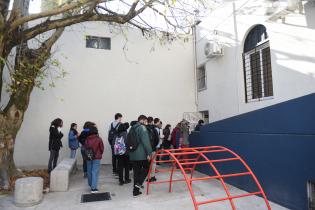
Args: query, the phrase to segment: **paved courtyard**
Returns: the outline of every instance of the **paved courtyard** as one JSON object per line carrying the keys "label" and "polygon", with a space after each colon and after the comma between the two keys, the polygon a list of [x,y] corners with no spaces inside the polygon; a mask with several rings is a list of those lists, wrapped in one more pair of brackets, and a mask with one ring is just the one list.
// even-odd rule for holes
{"label": "paved courtyard", "polygon": [[[158,210],[166,209],[171,210],[190,210],[194,209],[188,190],[184,182],[174,183],[173,193],[168,193],[168,185],[164,184],[154,185],[149,195],[144,194],[137,198],[133,198],[132,193],[132,184],[121,186],[118,185],[118,180],[112,176],[110,166],[102,166],[99,184],[99,188],[100,192],[110,192],[112,196],[112,200],[108,201],[85,203],[80,203],[82,194],[89,193],[86,179],[82,179],[82,170],[71,176],[70,187],[69,192],[56,192],[45,194],[42,203],[33,207],[23,208],[19,208],[13,205],[13,196],[8,196],[0,195],[0,210],[19,210],[23,209],[28,210],[98,210]],[[197,201],[214,198],[225,197],[224,191],[217,180],[208,181],[195,182],[194,189]],[[238,210],[262,210],[266,209],[263,199],[255,196],[237,199],[235,201]],[[199,209],[227,210],[231,209],[229,202],[225,201],[211,204],[203,205]],[[241,194],[245,192],[229,185],[232,195]],[[273,203],[270,203],[273,210],[287,210],[285,208]],[[166,179],[167,174],[157,176],[158,179]],[[177,173],[175,177],[181,177],[181,173]]]}

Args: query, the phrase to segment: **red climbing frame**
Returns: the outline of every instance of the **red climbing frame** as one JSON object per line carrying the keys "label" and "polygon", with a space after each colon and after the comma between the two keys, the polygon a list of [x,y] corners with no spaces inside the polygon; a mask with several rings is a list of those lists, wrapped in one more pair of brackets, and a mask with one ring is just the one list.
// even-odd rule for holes
{"label": "red climbing frame", "polygon": [[[243,159],[234,152],[224,147],[220,146],[210,146],[206,147],[184,148],[179,149],[175,149],[161,150],[156,153],[151,162],[148,177],[149,180],[151,177],[151,172],[153,163],[171,163],[171,169],[156,169],[155,172],[158,173],[170,173],[170,179],[154,182],[147,182],[147,194],[149,194],[151,184],[169,183],[169,192],[172,192],[172,182],[178,182],[185,181],[187,185],[189,191],[195,208],[197,210],[200,205],[208,204],[210,203],[229,200],[232,209],[236,210],[236,208],[233,200],[249,196],[260,195],[262,196],[264,200],[268,210],[272,210],[271,209],[270,205],[262,188],[259,182],[254,174],[250,168]],[[192,185],[194,181],[208,180],[211,179],[218,179],[220,182],[226,193],[226,197],[204,201],[198,202],[195,197]],[[239,177],[242,176],[251,176],[260,191],[233,196],[232,196],[224,180],[225,178],[234,177]],[[231,161],[240,161],[246,169],[247,171],[238,173],[226,174],[221,174],[216,167],[216,163],[224,162],[228,162]],[[213,170],[215,172],[215,176],[211,176],[205,175],[204,177],[192,178],[196,167],[196,165],[206,164],[210,166]],[[230,157],[222,159],[209,159],[210,153],[227,153]],[[173,179],[174,171],[180,170],[184,178],[182,179]],[[168,160],[163,160],[163,157],[168,157]],[[155,160],[159,156],[161,160]],[[187,173],[188,170],[190,174]],[[209,154],[208,156],[205,154]]]}

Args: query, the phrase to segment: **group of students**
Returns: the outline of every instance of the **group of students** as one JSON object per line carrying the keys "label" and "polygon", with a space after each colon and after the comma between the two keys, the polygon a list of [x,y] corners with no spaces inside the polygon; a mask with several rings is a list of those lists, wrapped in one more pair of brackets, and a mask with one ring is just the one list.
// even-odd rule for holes
{"label": "group of students", "polygon": [[[117,113],[114,120],[110,126],[108,136],[108,141],[111,147],[112,157],[113,175],[119,177],[119,184],[122,185],[130,183],[129,173],[132,169],[134,182],[133,187],[133,196],[138,196],[142,194],[140,189],[144,188],[143,184],[148,174],[151,160],[157,150],[184,147],[189,147],[189,124],[186,120],[180,121],[171,133],[171,125],[167,124],[162,131],[162,121],[158,118],[147,117],[144,115],[140,115],[137,121],[132,121],[129,125],[128,121],[124,123],[122,114]],[[97,188],[100,167],[100,163],[104,150],[103,140],[100,138],[96,124],[92,122],[86,122],[83,127],[83,131],[79,134],[77,130],[77,124],[72,122],[68,136],[70,152],[70,158],[76,158],[76,151],[80,148],[83,161],[83,165],[84,177],[88,177],[88,183],[91,189],[91,193],[99,192]],[[63,126],[63,122],[59,117],[50,124],[49,146],[50,156],[48,166],[49,174],[56,166],[59,154],[59,151],[62,146],[62,141],[63,133],[60,131]],[[156,181],[155,172],[156,165],[153,163],[151,177],[148,181],[152,182]]]}
{"label": "group of students", "polygon": [[[100,138],[96,124],[92,122],[86,122],[83,127],[83,131],[79,134],[77,130],[77,124],[73,123],[71,125],[70,130],[68,135],[70,152],[70,158],[75,158],[77,149],[81,146],[81,152],[83,160],[83,165],[84,177],[88,179],[88,183],[91,189],[91,193],[95,193],[98,192],[97,186],[98,182],[100,163],[104,151],[104,147],[103,140]],[[48,165],[48,171],[49,173],[56,167],[59,155],[59,150],[63,145],[61,140],[64,135],[61,131],[63,126],[63,122],[60,118],[56,118],[51,124],[49,131],[49,147],[50,155]]]}
{"label": "group of students", "polygon": [[[140,115],[137,121],[132,121],[131,124],[122,122],[123,115],[118,112],[115,116],[115,121],[111,123],[108,136],[108,141],[111,146],[112,154],[113,175],[119,177],[119,184],[122,185],[130,183],[129,174],[129,170],[132,169],[134,182],[133,192],[133,196],[138,196],[142,194],[140,190],[143,186],[143,184],[148,174],[149,170],[150,161],[156,151],[161,148],[170,148],[171,143],[170,134],[171,125],[167,124],[163,130],[164,138],[161,138],[162,121],[158,118],[148,117],[144,115]],[[153,172],[153,174],[149,181],[153,182],[157,180]],[[152,171],[155,171],[155,165],[153,165]],[[129,125],[131,127],[128,132]]]}

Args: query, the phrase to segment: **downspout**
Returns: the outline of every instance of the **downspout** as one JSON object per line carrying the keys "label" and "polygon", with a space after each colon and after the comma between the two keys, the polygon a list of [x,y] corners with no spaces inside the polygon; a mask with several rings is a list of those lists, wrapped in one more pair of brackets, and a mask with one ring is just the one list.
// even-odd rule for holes
{"label": "downspout", "polygon": [[199,103],[198,102],[198,98],[197,75],[197,65],[198,67],[197,58],[197,48],[196,50],[197,44],[197,33],[196,28],[200,21],[195,21],[195,23],[192,27],[193,39],[193,49],[194,65],[194,73],[195,89],[195,103],[197,111],[198,111],[198,107]]}

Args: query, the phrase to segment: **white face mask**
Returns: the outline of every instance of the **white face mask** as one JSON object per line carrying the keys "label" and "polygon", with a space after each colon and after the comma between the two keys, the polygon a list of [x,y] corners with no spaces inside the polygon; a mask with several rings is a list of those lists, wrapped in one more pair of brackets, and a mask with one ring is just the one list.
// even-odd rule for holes
{"label": "white face mask", "polygon": [[59,127],[57,129],[60,133],[62,129],[63,128]]}

